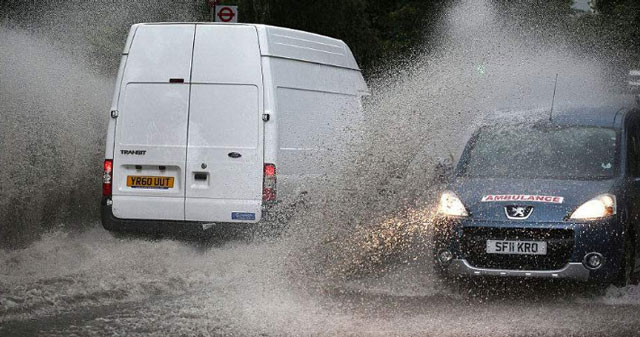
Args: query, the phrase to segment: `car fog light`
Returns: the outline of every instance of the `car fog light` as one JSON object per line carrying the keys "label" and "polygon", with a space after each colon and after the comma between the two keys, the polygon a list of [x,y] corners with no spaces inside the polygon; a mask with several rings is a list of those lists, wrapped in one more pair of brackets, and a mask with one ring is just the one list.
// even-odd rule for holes
{"label": "car fog light", "polygon": [[594,270],[598,269],[603,265],[604,259],[602,255],[598,253],[590,253],[585,256],[583,263],[588,269]]}
{"label": "car fog light", "polygon": [[449,262],[453,259],[453,255],[450,251],[446,250],[442,250],[438,255],[438,259],[440,263],[444,264]]}

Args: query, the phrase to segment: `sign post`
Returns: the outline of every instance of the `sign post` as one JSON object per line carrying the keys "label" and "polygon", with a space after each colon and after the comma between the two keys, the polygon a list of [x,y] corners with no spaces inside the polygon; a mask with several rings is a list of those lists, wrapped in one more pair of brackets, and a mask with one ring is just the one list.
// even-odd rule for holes
{"label": "sign post", "polygon": [[237,6],[219,5],[215,7],[215,15],[214,20],[215,22],[232,23],[238,23],[238,13]]}
{"label": "sign post", "polygon": [[207,0],[207,4],[210,9],[210,19],[211,21],[215,21],[215,9],[219,1],[220,0]]}

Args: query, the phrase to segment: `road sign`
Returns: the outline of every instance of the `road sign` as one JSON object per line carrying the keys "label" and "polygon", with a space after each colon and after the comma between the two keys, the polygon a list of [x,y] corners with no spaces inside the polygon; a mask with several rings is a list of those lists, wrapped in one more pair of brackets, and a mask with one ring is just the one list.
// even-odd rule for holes
{"label": "road sign", "polygon": [[216,6],[215,13],[215,22],[235,23],[239,22],[238,21],[238,17],[237,6],[226,6]]}

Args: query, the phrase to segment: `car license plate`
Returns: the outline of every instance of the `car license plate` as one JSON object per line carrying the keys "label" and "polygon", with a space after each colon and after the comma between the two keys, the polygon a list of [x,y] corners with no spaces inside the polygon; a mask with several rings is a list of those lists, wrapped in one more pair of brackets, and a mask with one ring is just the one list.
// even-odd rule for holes
{"label": "car license plate", "polygon": [[487,240],[486,247],[486,252],[490,254],[506,254],[529,255],[547,255],[547,242],[529,241],[519,241],[497,240]]}
{"label": "car license plate", "polygon": [[173,188],[174,184],[174,177],[158,176],[127,176],[127,187],[138,188],[163,189]]}

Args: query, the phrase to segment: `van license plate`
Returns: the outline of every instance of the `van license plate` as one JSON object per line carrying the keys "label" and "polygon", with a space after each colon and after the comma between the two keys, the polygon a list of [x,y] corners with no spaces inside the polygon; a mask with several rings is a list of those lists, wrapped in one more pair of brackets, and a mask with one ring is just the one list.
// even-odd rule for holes
{"label": "van license plate", "polygon": [[163,189],[173,188],[174,184],[174,177],[156,176],[127,176],[127,187],[138,188]]}
{"label": "van license plate", "polygon": [[519,241],[497,240],[487,240],[486,247],[486,252],[490,254],[505,254],[528,255],[547,255],[547,242],[529,241]]}

